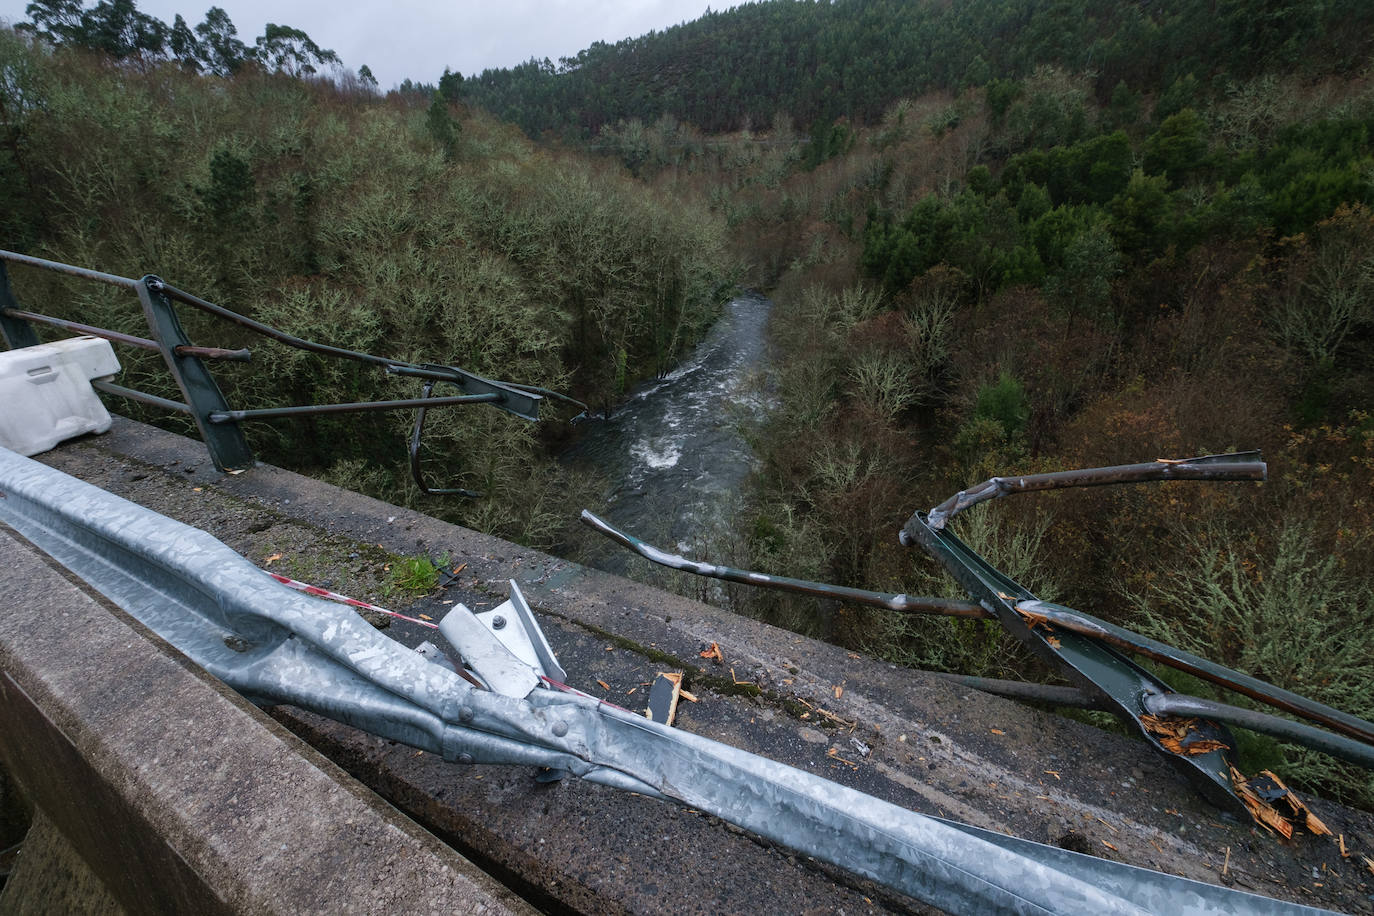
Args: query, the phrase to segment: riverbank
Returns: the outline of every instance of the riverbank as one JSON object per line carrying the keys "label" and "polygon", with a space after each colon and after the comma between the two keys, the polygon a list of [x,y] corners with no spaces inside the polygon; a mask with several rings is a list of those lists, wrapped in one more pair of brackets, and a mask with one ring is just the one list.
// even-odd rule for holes
{"label": "riverbank", "polygon": [[[757,464],[746,431],[763,423],[771,403],[762,379],[770,364],[767,326],[773,303],[758,294],[740,296],[728,302],[720,318],[688,359],[664,376],[641,384],[608,415],[583,428],[575,445],[559,457],[562,464],[596,473],[605,483],[604,504],[596,511],[646,538],[685,550],[726,539],[742,486]],[[596,538],[576,538],[571,556],[594,567],[650,582],[661,582],[663,578],[622,550]]]}

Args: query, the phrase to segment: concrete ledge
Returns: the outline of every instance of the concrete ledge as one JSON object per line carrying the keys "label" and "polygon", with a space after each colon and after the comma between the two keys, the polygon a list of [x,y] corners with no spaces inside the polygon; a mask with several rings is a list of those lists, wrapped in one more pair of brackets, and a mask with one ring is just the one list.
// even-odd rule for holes
{"label": "concrete ledge", "polygon": [[68,579],[12,532],[0,529],[0,607],[0,758],[38,808],[74,848],[128,913],[369,913],[390,912],[529,913],[524,902],[379,799],[214,679],[199,671],[134,621]]}

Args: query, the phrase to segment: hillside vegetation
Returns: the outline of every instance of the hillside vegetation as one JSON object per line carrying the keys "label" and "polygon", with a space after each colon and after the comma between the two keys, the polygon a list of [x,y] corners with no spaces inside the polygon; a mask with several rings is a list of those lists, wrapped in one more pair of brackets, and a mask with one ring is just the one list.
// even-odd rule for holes
{"label": "hillside vegetation", "polygon": [[1275,70],[1316,76],[1363,67],[1374,49],[1374,7],[1362,0],[1220,0],[1210,3],[1164,0],[1107,3],[1082,0],[963,0],[956,3],[874,0],[767,0],[707,13],[695,21],[610,44],[602,42],[560,62],[532,59],[516,67],[487,70],[465,84],[474,101],[536,136],[551,132],[567,138],[591,138],[605,125],[634,118],[649,123],[667,114],[713,133],[769,125],[777,111],[785,111],[806,130],[825,131],[837,117],[853,123],[874,123],[897,98],[982,86],[994,78],[1024,79],[1044,65],[1091,75],[1090,90],[1104,104],[1118,85],[1164,87],[1182,79],[1245,79]]}
{"label": "hillside vegetation", "polygon": [[[670,367],[712,320],[736,278],[722,220],[687,200],[666,198],[629,180],[616,167],[538,150],[515,129],[439,98],[381,97],[355,81],[306,81],[247,63],[231,76],[200,75],[175,62],[137,56],[123,59],[0,30],[0,231],[8,248],[126,276],[155,273],[178,287],[303,337],[400,359],[458,365],[479,374],[563,390],[600,407],[614,400],[633,380]],[[480,406],[432,413],[427,430],[431,483],[479,490],[485,500],[430,507],[475,527],[545,546],[576,512],[575,491],[547,459],[544,439],[565,427],[569,411],[542,430]],[[407,412],[265,422],[249,425],[250,439],[262,459],[326,476],[402,502],[414,496],[406,480]],[[386,379],[379,371],[286,349],[189,311],[181,318],[199,344],[253,347],[253,364],[216,364],[215,375],[235,408],[419,396],[419,382]],[[137,299],[113,289],[17,267],[12,272],[20,302],[34,309],[146,337]],[[120,347],[125,385],[177,397],[156,355]],[[158,422],[178,422],[126,403],[121,409]]]}
{"label": "hillside vegetation", "polygon": [[[1069,4],[1025,4],[1027,20],[983,60],[990,66],[960,88],[885,100],[881,118],[826,121],[805,131],[784,107],[731,134],[710,134],[674,114],[605,124],[591,144],[668,194],[706,191],[751,257],[754,281],[773,290],[779,410],[755,439],[763,467],[730,542],[713,548],[734,565],[894,592],[960,594],[927,561],[898,545],[894,534],[910,514],[986,477],[1260,448],[1271,466],[1266,485],[1174,484],[1019,497],[978,510],[955,524],[958,534],[1038,593],[1145,631],[1365,716],[1374,716],[1374,640],[1364,622],[1374,610],[1374,417],[1374,89],[1369,27],[1326,20],[1297,31],[1274,3],[1219,4],[1215,24],[1254,22],[1208,54],[1158,55],[1168,28],[1152,28],[1132,71],[1095,52],[1091,68],[1036,63],[1035,43]],[[821,616],[813,603],[740,590],[738,608],[914,666],[1030,679],[1052,676],[991,624],[910,619],[856,607]],[[1374,802],[1374,781],[1313,754],[1258,740],[1252,761],[1286,759],[1285,772],[1334,793]],[[720,14],[719,27],[731,17],[869,14],[881,4],[781,4]],[[1140,8],[1122,3],[1078,25],[1139,18]],[[1161,24],[1171,4],[1150,4]]]}

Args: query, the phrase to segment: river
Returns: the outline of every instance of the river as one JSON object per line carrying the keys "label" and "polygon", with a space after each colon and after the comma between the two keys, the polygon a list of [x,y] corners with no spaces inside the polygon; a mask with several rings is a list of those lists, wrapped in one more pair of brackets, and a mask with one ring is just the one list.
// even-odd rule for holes
{"label": "river", "polygon": [[[723,531],[742,485],[756,463],[743,431],[764,419],[771,403],[761,379],[768,366],[767,322],[772,302],[761,296],[745,294],[728,302],[719,320],[686,362],[664,376],[639,385],[608,419],[592,421],[561,460],[573,466],[593,468],[609,482],[604,506],[590,508],[614,525],[669,550],[690,551]],[[588,543],[584,563],[622,574],[629,568],[630,553],[606,541]]]}

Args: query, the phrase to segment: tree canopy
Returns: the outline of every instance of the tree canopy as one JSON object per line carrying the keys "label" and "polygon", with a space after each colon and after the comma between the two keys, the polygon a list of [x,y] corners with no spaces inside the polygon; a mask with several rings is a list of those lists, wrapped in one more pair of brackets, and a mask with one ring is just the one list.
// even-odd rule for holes
{"label": "tree canopy", "polygon": [[269,22],[251,47],[238,38],[238,30],[225,10],[213,5],[194,30],[179,13],[171,26],[137,9],[135,0],[100,0],[94,7],[86,8],[80,0],[33,0],[25,9],[30,21],[18,24],[17,29],[30,31],[51,43],[73,45],[103,52],[117,59],[175,60],[189,70],[225,76],[232,75],[249,63],[292,76],[311,75],[324,66],[342,66],[338,56],[331,50],[321,48],[302,30]]}
{"label": "tree canopy", "polygon": [[780,110],[804,126],[843,118],[872,124],[894,100],[936,89],[956,90],[1029,75],[1049,64],[1073,72],[1094,71],[1097,99],[1105,103],[1120,83],[1135,91],[1160,89],[1191,73],[1203,77],[1222,72],[1239,79],[1276,67],[1333,73],[1367,60],[1374,45],[1374,5],[1357,0],[1310,3],[1299,0],[1233,0],[1213,5],[1167,0],[1144,4],[1059,0],[962,0],[958,3],[900,0],[767,0],[707,13],[695,21],[610,44],[603,41],[557,63],[534,59],[513,67],[487,70],[468,80],[470,99],[536,136],[550,130],[570,137],[595,135],[602,125],[637,118],[648,123],[667,113],[713,133],[767,125]]}

